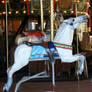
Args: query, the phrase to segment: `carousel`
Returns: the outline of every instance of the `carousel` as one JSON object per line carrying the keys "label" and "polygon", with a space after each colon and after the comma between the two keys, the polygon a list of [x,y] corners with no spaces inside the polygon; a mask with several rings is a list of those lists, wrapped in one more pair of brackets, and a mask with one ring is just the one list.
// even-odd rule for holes
{"label": "carousel", "polygon": [[[1,91],[5,92],[27,92],[31,91],[32,92],[66,92],[71,92],[73,89],[71,89],[70,84],[74,87],[74,91],[78,92],[83,91],[82,87],[87,86],[88,82],[89,86],[84,88],[84,90],[86,90],[90,92],[92,84],[90,81],[91,81],[91,75],[89,78],[89,65],[91,65],[91,58],[90,60],[92,50],[91,35],[88,33],[91,33],[91,27],[89,22],[90,16],[88,10],[90,6],[90,5],[89,1],[85,0],[71,0],[67,1],[59,0],[23,0],[25,1],[19,0],[2,0],[3,5],[4,3],[5,13],[5,36],[2,27],[0,27],[0,35],[5,38],[5,48],[6,56],[5,54],[6,60],[3,62],[6,64],[6,68],[3,70],[8,74],[4,75],[6,79],[7,80],[3,83]],[[15,4],[16,5],[21,4],[18,8],[23,7],[24,10],[22,10],[25,15],[26,16],[23,15],[24,18],[15,32],[11,38],[9,38],[9,20],[12,19],[8,12],[10,10],[11,12],[11,7],[16,10],[16,14],[20,13],[17,11],[16,6],[11,6]],[[34,65],[35,62],[40,63],[40,67],[39,68],[44,67],[39,71],[34,73],[34,74],[31,72],[38,68],[38,64]],[[26,68],[27,66],[26,76],[20,76],[21,72],[25,74],[22,69]],[[69,80],[66,85],[63,81],[66,81]],[[18,79],[18,80],[17,84],[14,80]],[[70,4],[69,8],[66,3]],[[19,79],[18,78],[19,76],[23,77]],[[33,86],[32,91],[30,86]],[[63,8],[65,4],[66,8]],[[30,80],[32,82],[27,82]],[[18,72],[17,74],[16,76],[16,72]],[[13,18],[17,19],[16,17]],[[40,82],[43,81],[43,83]],[[20,15],[19,18],[21,17]],[[14,86],[13,88],[11,87]]]}

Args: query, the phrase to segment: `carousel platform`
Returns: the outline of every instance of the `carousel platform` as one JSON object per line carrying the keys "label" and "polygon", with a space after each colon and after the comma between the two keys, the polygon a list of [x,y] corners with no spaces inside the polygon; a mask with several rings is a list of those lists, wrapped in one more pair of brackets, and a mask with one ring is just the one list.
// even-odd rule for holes
{"label": "carousel platform", "polygon": [[[92,92],[92,84],[90,80],[90,79],[86,80],[74,81],[56,81],[56,88],[55,92]],[[40,82],[42,81],[38,82],[29,81],[27,82],[22,84],[18,91],[19,92],[51,92],[51,87],[50,82],[46,81],[48,82],[44,81],[46,82]],[[14,82],[10,90],[8,91],[10,92],[14,92],[14,90],[16,82]],[[0,82],[0,92],[4,92],[2,90],[2,88],[4,84],[4,82]]]}

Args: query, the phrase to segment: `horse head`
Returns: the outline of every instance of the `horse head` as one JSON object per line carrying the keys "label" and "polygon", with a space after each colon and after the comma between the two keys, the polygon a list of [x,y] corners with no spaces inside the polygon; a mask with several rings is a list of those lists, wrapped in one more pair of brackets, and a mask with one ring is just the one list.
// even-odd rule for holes
{"label": "horse head", "polygon": [[70,18],[62,21],[64,22],[60,25],[58,30],[55,36],[55,37],[54,41],[60,43],[64,44],[71,45],[73,40],[74,30],[79,27],[81,23],[86,22],[87,22],[87,20],[88,16],[84,15],[79,16],[74,18]]}
{"label": "horse head", "polygon": [[79,27],[80,25],[81,24],[85,22],[87,22],[88,16],[84,15],[80,15],[82,16],[79,16],[75,18],[71,18],[67,21],[69,22],[70,19],[70,26],[71,24],[74,28],[75,29]]}

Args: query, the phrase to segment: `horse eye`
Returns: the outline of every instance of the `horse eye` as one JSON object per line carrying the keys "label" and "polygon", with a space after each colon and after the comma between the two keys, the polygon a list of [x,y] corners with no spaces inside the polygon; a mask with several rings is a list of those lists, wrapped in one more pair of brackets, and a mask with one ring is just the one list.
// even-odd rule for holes
{"label": "horse eye", "polygon": [[76,19],[71,20],[74,22],[75,20]]}

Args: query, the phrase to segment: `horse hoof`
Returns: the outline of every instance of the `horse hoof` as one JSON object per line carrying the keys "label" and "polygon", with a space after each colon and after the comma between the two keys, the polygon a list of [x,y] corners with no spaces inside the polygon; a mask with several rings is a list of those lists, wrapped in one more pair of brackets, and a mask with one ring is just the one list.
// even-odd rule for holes
{"label": "horse hoof", "polygon": [[3,92],[7,92],[8,90],[6,86],[6,84],[3,88]]}
{"label": "horse hoof", "polygon": [[7,92],[5,89],[3,92]]}

